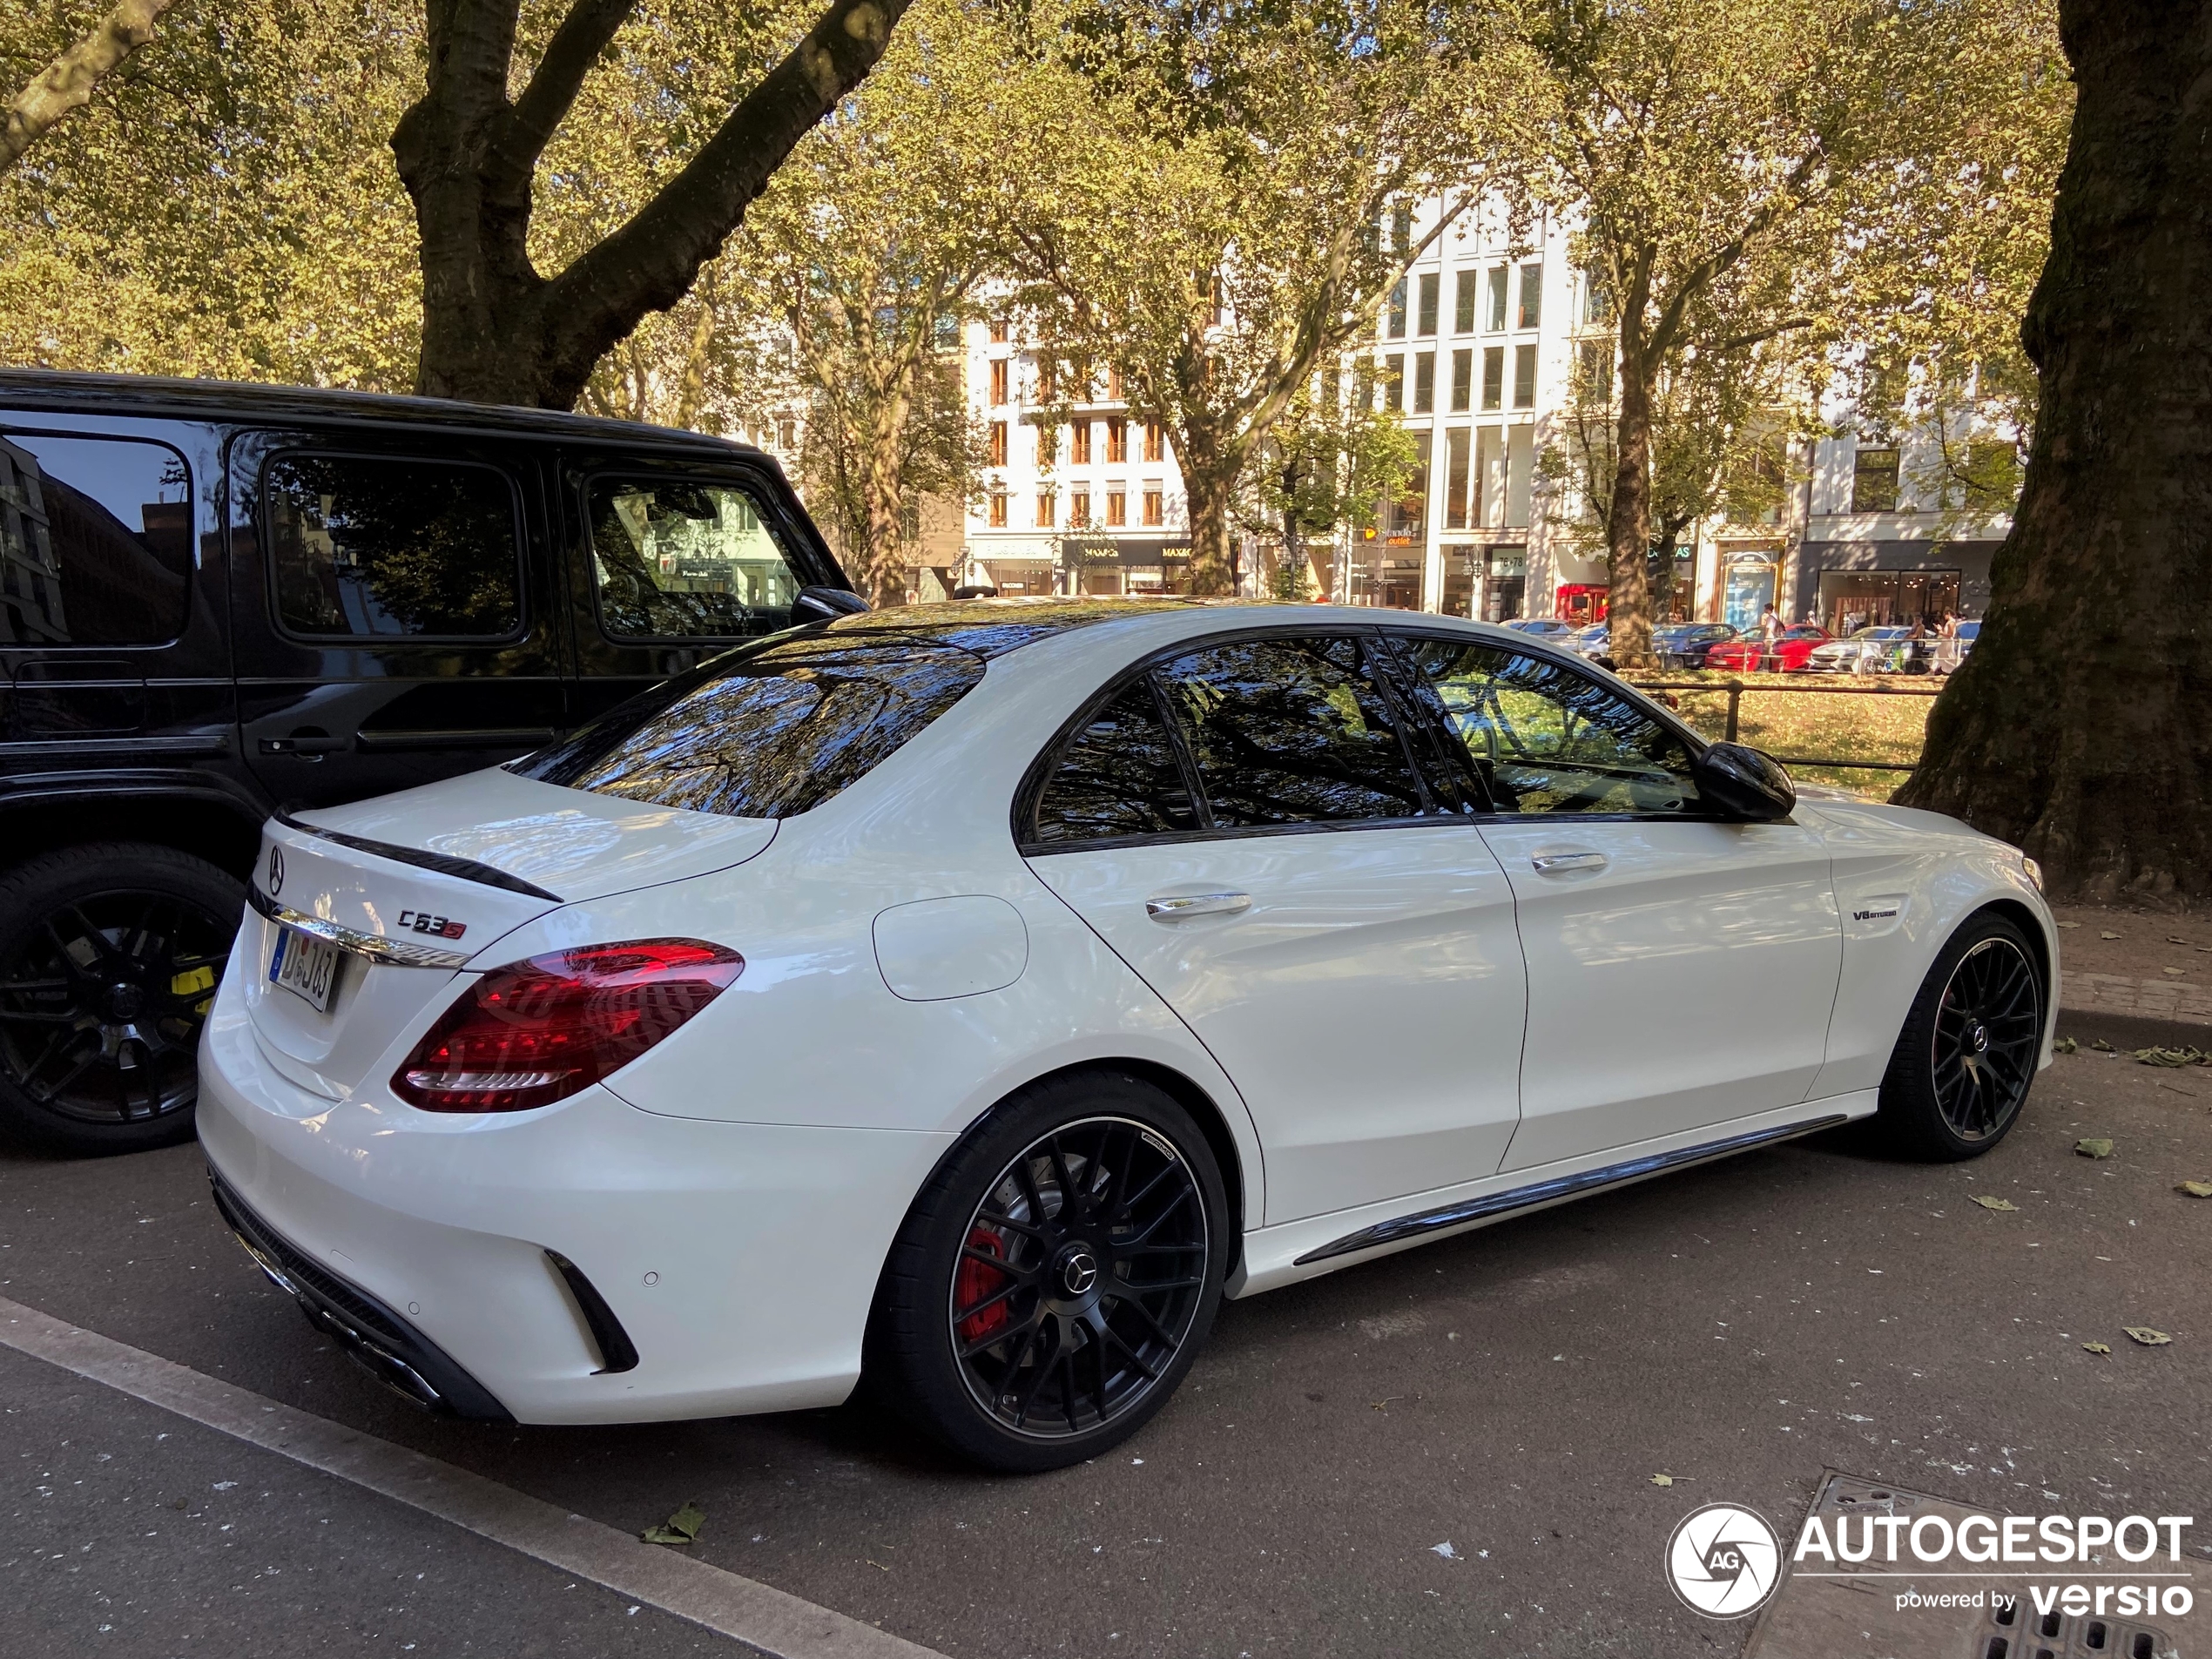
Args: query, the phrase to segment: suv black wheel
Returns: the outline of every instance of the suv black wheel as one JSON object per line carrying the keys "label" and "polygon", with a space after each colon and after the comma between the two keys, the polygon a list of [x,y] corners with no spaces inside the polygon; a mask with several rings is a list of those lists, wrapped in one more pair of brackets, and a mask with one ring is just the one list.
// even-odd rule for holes
{"label": "suv black wheel", "polygon": [[2046,990],[2033,948],[2021,928],[2000,914],[1986,911],[1966,921],[1939,953],[1910,1010],[1881,1086],[1878,1124],[1896,1150],[1932,1161],[1957,1161],[1979,1156],[2000,1142],[2017,1121],[2036,1073],[2043,1032]]}
{"label": "suv black wheel", "polygon": [[887,1261],[870,1332],[868,1368],[873,1393],[954,1451],[996,1469],[1028,1472],[1073,1465],[1126,1439],[1163,1405],[1195,1359],[1217,1312],[1230,1251],[1230,1221],[1220,1175],[1207,1140],[1176,1101],[1139,1077],[1107,1071],[1056,1078],[1011,1097],[961,1145],[914,1203]]}
{"label": "suv black wheel", "polygon": [[19,1141],[80,1155],[135,1150],[180,1142],[192,1136],[199,1034],[240,921],[245,890],[237,880],[206,860],[158,846],[103,843],[44,855],[0,876],[0,1124]]}

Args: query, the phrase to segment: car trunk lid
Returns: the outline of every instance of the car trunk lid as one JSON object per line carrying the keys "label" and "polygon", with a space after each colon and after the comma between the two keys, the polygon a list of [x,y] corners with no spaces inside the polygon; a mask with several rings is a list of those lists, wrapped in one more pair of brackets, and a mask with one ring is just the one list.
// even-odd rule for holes
{"label": "car trunk lid", "polygon": [[347,806],[273,819],[266,825],[232,971],[243,971],[248,1014],[260,1049],[277,1071],[319,1096],[341,1100],[379,1079],[376,1068],[395,1039],[451,999],[458,974],[504,962],[497,943],[518,927],[567,903],[713,873],[756,857],[774,838],[776,823],[650,806],[529,780],[496,769]]}

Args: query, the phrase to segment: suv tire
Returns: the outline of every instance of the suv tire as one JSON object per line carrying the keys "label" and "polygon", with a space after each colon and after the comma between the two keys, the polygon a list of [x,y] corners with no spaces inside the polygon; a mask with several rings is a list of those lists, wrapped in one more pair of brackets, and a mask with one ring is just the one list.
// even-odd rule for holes
{"label": "suv tire", "polygon": [[68,1154],[98,1155],[170,1145],[192,1136],[199,1033],[228,958],[244,906],[245,890],[239,880],[203,859],[158,845],[106,841],[37,856],[0,876],[0,1130],[22,1144]]}

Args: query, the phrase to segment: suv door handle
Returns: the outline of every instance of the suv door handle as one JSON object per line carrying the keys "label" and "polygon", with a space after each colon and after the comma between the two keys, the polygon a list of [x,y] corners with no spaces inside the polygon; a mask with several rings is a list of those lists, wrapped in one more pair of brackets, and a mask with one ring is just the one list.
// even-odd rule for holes
{"label": "suv door handle", "polygon": [[341,751],[349,746],[349,739],[321,734],[296,734],[283,738],[261,738],[259,742],[259,752],[270,755],[293,754],[315,757]]}
{"label": "suv door handle", "polygon": [[1598,851],[1578,851],[1532,855],[1530,861],[1533,869],[1539,874],[1557,874],[1582,870],[1602,870],[1610,863],[1608,856]]}
{"label": "suv door handle", "polygon": [[1204,894],[1157,896],[1146,900],[1146,914],[1155,920],[1170,922],[1202,915],[1238,914],[1249,908],[1252,900],[1248,894],[1226,892]]}

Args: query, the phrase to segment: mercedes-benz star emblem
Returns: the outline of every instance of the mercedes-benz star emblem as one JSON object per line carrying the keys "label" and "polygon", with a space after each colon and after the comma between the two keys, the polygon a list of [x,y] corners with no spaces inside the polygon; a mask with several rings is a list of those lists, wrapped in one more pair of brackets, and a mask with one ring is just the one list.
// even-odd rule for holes
{"label": "mercedes-benz star emblem", "polygon": [[1704,1616],[1727,1621],[1755,1612],[1775,1592],[1780,1575],[1782,1547],[1771,1527],[1755,1511],[1735,1504],[1716,1503],[1695,1510],[1678,1525],[1667,1548],[1666,1568],[1669,1583],[1684,1604]]}
{"label": "mercedes-benz star emblem", "polygon": [[1088,1251],[1079,1251],[1067,1257],[1062,1267],[1063,1284],[1069,1296],[1082,1296],[1091,1287],[1097,1276],[1097,1266],[1095,1259]]}
{"label": "mercedes-benz star emblem", "polygon": [[267,866],[267,886],[270,895],[273,897],[279,894],[284,880],[285,864],[281,848],[273,846],[270,850]]}

